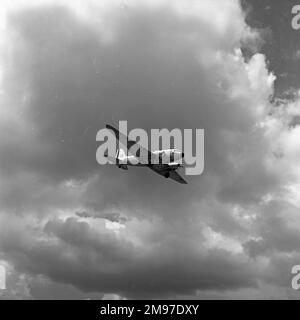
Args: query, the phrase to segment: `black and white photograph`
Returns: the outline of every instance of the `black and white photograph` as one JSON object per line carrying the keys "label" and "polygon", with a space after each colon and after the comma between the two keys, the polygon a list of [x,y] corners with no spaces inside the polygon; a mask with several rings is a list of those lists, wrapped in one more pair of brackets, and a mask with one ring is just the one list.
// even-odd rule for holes
{"label": "black and white photograph", "polygon": [[[196,300],[300,300],[300,1],[274,0],[0,0],[0,300],[122,300],[171,301]],[[199,315],[199,308],[186,302],[173,310],[167,305],[145,309],[148,314],[170,313]],[[112,316],[121,311],[107,303],[98,313]],[[127,308],[122,316],[132,317],[138,310]]]}

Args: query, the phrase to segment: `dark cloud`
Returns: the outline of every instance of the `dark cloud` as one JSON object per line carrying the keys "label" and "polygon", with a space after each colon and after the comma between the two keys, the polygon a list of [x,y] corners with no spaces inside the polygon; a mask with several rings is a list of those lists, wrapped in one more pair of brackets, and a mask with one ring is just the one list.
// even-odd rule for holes
{"label": "dark cloud", "polygon": [[[222,1],[213,4],[209,1],[198,2],[202,10],[178,10],[170,4],[155,6],[145,4],[129,6],[126,10],[121,6],[103,12],[96,7],[88,20],[68,8],[56,6],[25,9],[11,12],[8,17],[8,31],[10,50],[5,57],[3,89],[5,93],[4,116],[0,121],[0,164],[1,174],[0,199],[1,203],[0,248],[4,260],[9,262],[18,274],[26,274],[31,297],[52,298],[57,291],[66,290],[66,296],[85,297],[85,293],[98,298],[106,294],[117,294],[123,297],[170,297],[185,295],[205,296],[207,291],[225,297],[229,291],[258,290],[263,278],[272,284],[277,282],[265,272],[268,267],[259,259],[266,256],[275,259],[277,253],[297,251],[298,236],[288,228],[282,215],[284,208],[266,206],[265,197],[282,192],[284,178],[269,165],[274,160],[271,140],[262,124],[273,109],[269,99],[273,92],[274,77],[268,72],[264,55],[256,54],[245,61],[239,47],[250,45],[252,50],[257,35],[244,23],[244,16],[238,1]],[[205,128],[205,170],[202,176],[187,176],[189,184],[184,187],[141,168],[133,168],[126,172],[113,166],[99,166],[96,161],[96,132],[107,124],[119,119],[128,120],[129,128]],[[207,19],[207,13],[220,12],[214,19]],[[277,213],[272,217],[273,208]]]}
{"label": "dark cloud", "polygon": [[101,214],[95,213],[90,213],[83,211],[82,212],[78,212],[74,213],[79,217],[84,218],[105,219],[108,220],[112,222],[116,222],[124,224],[128,219],[124,216],[118,213],[105,213]]}
{"label": "dark cloud", "polygon": [[263,209],[263,214],[259,217],[257,222],[259,238],[254,240],[249,240],[245,245],[246,250],[249,252],[249,255],[255,257],[260,255],[265,256],[269,256],[275,253],[292,253],[298,250],[300,243],[300,238],[299,231],[293,226],[289,226],[285,218],[285,214],[292,212],[297,213],[298,208],[284,201],[272,201]]}
{"label": "dark cloud", "polygon": [[118,238],[104,228],[98,233],[86,223],[69,217],[66,221],[58,220],[49,221],[45,227],[45,231],[49,238],[36,241],[35,236],[30,241],[34,241],[33,246],[28,246],[28,238],[24,237],[24,233],[20,233],[18,237],[14,237],[14,242],[3,240],[1,248],[9,252],[9,257],[16,267],[34,274],[43,274],[58,282],[69,283],[74,285],[85,291],[111,292],[125,294],[132,297],[186,293],[191,293],[198,289],[235,289],[245,286],[256,286],[255,271],[242,256],[229,254],[222,250],[212,250],[206,254],[197,253],[197,248],[191,243],[182,243],[181,239],[173,239],[174,242],[162,242],[160,247],[156,249],[150,249],[147,253],[131,243]]}

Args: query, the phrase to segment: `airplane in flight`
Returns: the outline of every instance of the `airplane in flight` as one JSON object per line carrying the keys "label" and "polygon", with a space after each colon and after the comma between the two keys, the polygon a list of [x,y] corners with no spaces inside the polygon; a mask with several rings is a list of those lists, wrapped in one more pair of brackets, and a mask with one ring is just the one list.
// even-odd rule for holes
{"label": "airplane in flight", "polygon": [[[152,170],[160,175],[173,180],[179,183],[184,184],[188,184],[179,174],[176,170],[181,167],[184,167],[179,163],[175,161],[177,161],[184,158],[184,154],[181,150],[177,149],[167,149],[154,151],[150,151],[140,145],[135,141],[127,139],[128,137],[112,126],[107,124],[105,128],[112,130],[115,135],[117,140],[119,140],[121,136],[123,141],[127,141],[127,149],[129,150],[133,145],[137,145],[139,149],[136,155],[127,155],[123,149],[118,149],[115,156],[108,155],[106,152],[104,156],[110,161],[116,164],[120,168],[124,170],[128,170],[128,166],[137,166],[148,167]],[[141,151],[148,156],[148,161],[144,162],[140,160],[142,160],[139,156]],[[166,159],[171,162],[164,163]],[[151,164],[151,160],[155,159],[158,161],[154,161],[153,160]]]}

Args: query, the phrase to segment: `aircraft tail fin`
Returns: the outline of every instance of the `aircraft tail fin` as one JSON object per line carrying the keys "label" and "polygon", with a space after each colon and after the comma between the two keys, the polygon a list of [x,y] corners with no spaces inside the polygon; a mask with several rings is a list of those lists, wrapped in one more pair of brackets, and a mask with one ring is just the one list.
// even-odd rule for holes
{"label": "aircraft tail fin", "polygon": [[153,153],[145,148],[135,141],[128,139],[128,137],[119,131],[119,130],[108,124],[106,124],[106,128],[111,130],[113,131],[115,135],[117,140],[120,140],[120,137],[122,137],[122,139],[121,140],[126,141],[127,141],[127,150],[129,150],[133,145],[137,145],[142,152],[149,157],[154,158],[155,158],[158,156]]}
{"label": "aircraft tail fin", "polygon": [[117,129],[111,125],[107,124],[106,123],[106,128],[110,130],[112,130],[115,135],[116,139],[119,141],[121,140],[122,143],[125,143],[124,147],[128,147],[126,148],[129,149],[133,146],[132,145],[136,144],[136,141],[129,140],[127,136],[122,133]]}

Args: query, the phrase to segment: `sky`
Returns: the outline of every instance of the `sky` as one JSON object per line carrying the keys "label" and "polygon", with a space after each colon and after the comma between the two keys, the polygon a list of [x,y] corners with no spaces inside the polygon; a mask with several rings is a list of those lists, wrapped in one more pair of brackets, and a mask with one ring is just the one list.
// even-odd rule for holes
{"label": "sky", "polygon": [[[6,290],[0,290],[0,299],[280,299],[299,299],[300,293],[291,287],[293,265],[300,264],[300,144],[300,93],[299,89],[300,32],[291,28],[293,1],[184,0],[62,1],[57,0],[31,1],[1,1],[0,32],[0,263],[6,270]],[[108,123],[114,123],[119,120],[127,120],[129,129],[174,128],[199,128],[205,131],[204,171],[202,175],[186,177],[188,185],[181,185],[157,175],[145,168],[130,168],[127,172],[112,166],[100,166],[96,160],[96,133]]]}

